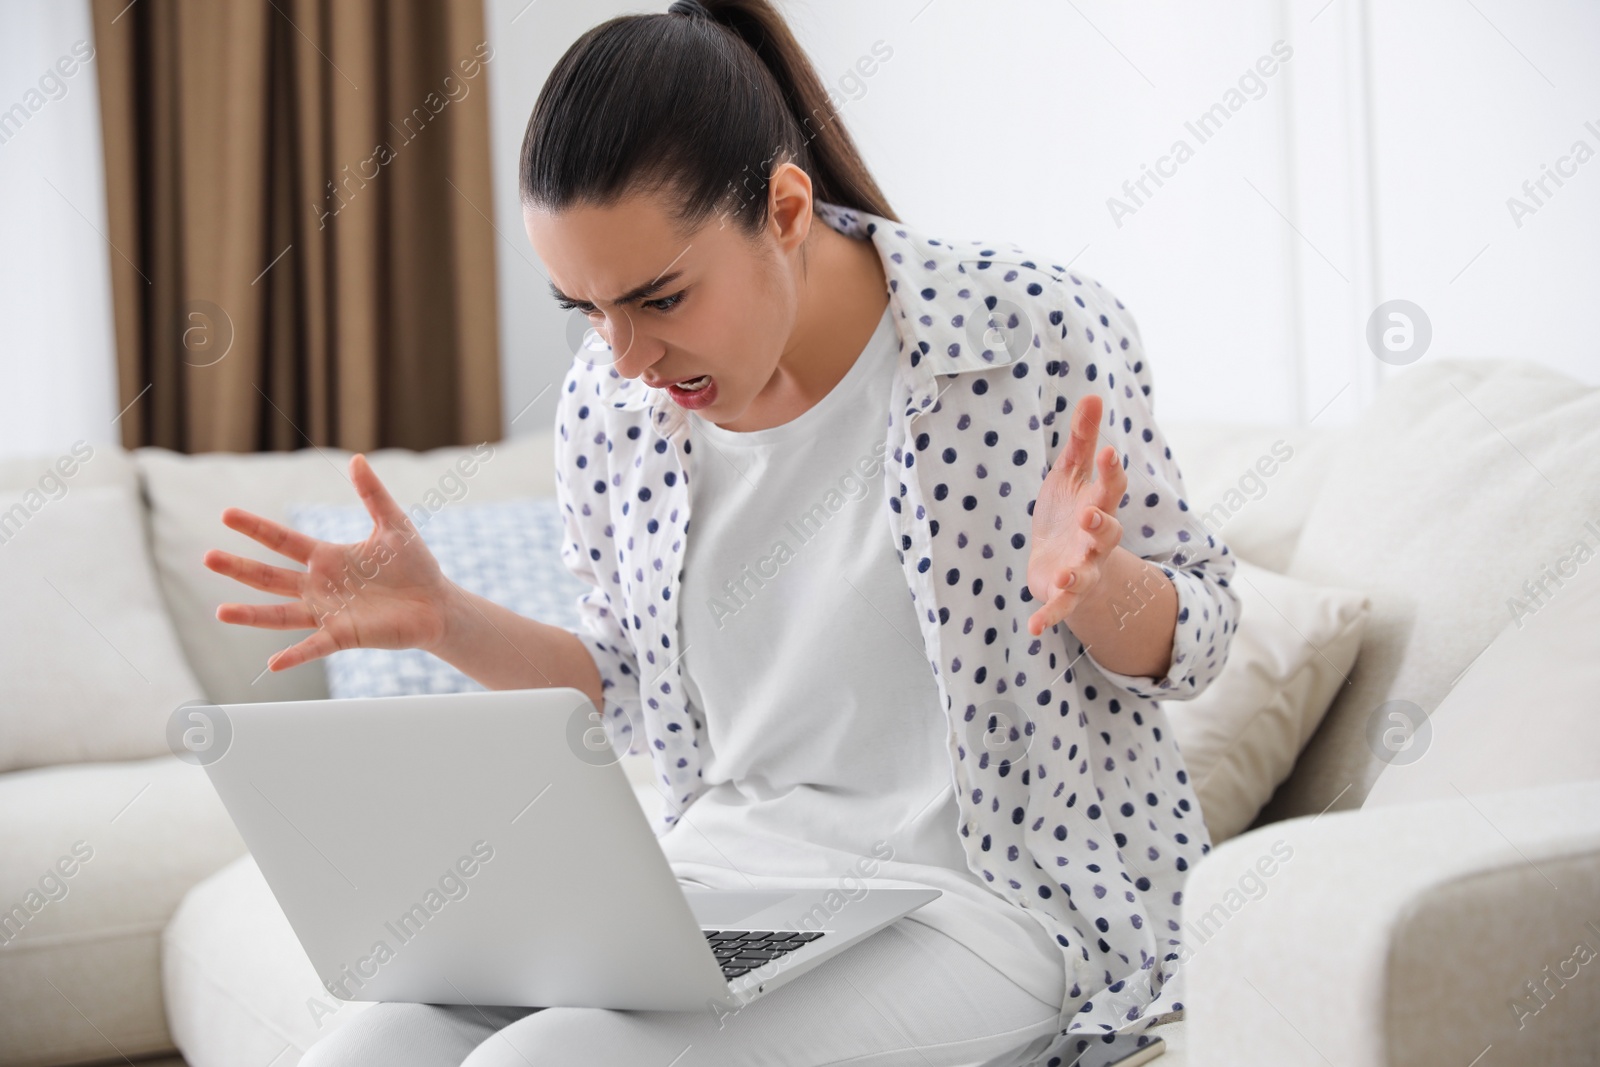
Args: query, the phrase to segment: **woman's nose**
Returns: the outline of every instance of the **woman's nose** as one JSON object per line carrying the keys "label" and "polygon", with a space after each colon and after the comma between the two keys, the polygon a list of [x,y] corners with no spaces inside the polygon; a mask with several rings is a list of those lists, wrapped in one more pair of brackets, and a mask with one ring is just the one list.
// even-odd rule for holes
{"label": "woman's nose", "polygon": [[614,320],[608,319],[606,328],[601,332],[611,346],[613,354],[613,365],[619,374],[629,378],[636,378],[659,358],[661,345],[646,333],[635,328],[626,318]]}

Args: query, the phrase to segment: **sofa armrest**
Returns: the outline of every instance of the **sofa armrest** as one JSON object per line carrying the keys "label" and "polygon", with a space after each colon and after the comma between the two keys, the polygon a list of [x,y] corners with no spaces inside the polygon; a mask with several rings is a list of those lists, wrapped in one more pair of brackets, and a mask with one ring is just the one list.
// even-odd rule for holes
{"label": "sofa armrest", "polygon": [[1594,1020],[1600,1017],[1600,780],[1299,818],[1256,828],[1213,849],[1191,874],[1183,902],[1187,1061],[1190,1067],[1250,1064],[1379,1067],[1396,1064],[1462,1067],[1476,1063],[1594,1064]]}
{"label": "sofa armrest", "polygon": [[204,771],[169,754],[145,760],[64,765],[0,774],[0,1036],[0,1066],[105,1062],[164,1052],[173,1047],[160,985],[161,932],[190,889],[245,852],[245,845]]}

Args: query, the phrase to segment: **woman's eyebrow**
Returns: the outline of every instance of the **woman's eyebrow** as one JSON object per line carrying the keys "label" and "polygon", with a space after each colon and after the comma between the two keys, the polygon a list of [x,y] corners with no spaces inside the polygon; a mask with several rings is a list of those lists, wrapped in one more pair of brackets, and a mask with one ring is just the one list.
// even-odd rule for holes
{"label": "woman's eyebrow", "polygon": [[[650,297],[660,290],[669,286],[681,277],[683,271],[674,271],[638,286],[611,302],[615,305],[621,305]],[[588,302],[567,297],[553,282],[549,282],[550,293],[556,300],[577,303],[586,303]]]}

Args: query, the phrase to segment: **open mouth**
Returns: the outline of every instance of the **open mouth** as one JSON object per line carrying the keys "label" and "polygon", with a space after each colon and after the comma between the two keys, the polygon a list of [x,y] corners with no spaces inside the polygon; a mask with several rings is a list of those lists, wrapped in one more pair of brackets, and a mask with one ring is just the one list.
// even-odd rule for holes
{"label": "open mouth", "polygon": [[697,392],[702,390],[710,383],[711,377],[708,373],[693,379],[689,379],[675,384],[673,387],[686,392]]}

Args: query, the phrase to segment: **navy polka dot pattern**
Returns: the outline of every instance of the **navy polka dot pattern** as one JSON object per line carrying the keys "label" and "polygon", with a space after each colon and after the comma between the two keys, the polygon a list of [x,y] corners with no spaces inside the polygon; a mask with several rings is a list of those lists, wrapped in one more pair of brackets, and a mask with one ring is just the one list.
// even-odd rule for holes
{"label": "navy polka dot pattern", "polygon": [[[1153,418],[1151,375],[1132,317],[1112,294],[1090,278],[1010,246],[937,240],[875,215],[819,203],[818,218],[843,234],[872,241],[883,259],[900,346],[894,398],[886,417],[885,507],[944,707],[968,865],[999,894],[1043,923],[1061,949],[1068,979],[1063,1035],[1141,1029],[1182,1008],[1180,917],[1185,874],[1212,847],[1192,784],[1158,699],[1191,699],[1209,686],[1225,662],[1239,615],[1232,554],[1190,516],[1180,471]],[[603,678],[604,718],[618,751],[649,753],[668,804],[657,833],[666,833],[702,789],[698,743],[702,729],[683,691],[676,605],[690,520],[687,484],[695,464],[687,417],[668,397],[579,354],[565,378],[557,421],[557,484],[567,537],[561,558],[591,589],[579,598],[580,636]],[[1063,623],[1034,638],[1025,625],[1036,605],[1026,583],[1033,501],[1069,430],[1072,404],[1093,392],[1104,401],[1100,443],[1115,445],[1129,478],[1118,513],[1126,549],[1159,565],[1178,591],[1171,668],[1160,678],[1128,676],[1103,668]]]}

